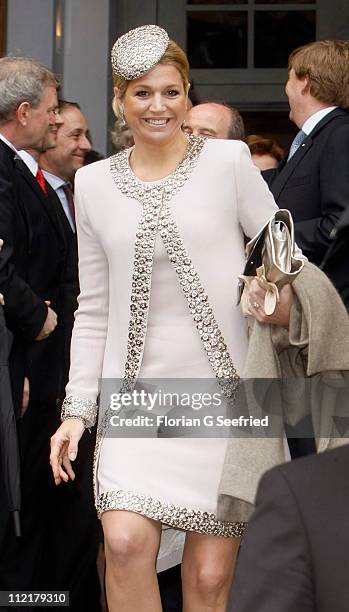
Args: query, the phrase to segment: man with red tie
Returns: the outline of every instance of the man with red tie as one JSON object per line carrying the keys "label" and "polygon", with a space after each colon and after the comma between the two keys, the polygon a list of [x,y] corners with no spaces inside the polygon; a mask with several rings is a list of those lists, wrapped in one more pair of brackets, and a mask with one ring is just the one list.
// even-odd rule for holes
{"label": "man with red tie", "polygon": [[[41,270],[37,255],[45,246],[42,241],[42,224],[38,223],[39,216],[29,208],[29,202],[23,197],[17,164],[22,164],[18,151],[25,147],[40,148],[51,130],[55,139],[54,129],[57,119],[57,82],[53,73],[40,64],[26,58],[4,58],[0,59],[0,235],[4,242],[0,255],[0,289],[5,301],[4,312],[6,325],[13,335],[13,341],[9,359],[10,372],[15,411],[17,420],[22,466],[21,483],[26,483],[26,447],[32,442],[27,438],[29,410],[24,414],[28,401],[28,392],[23,402],[23,390],[25,377],[29,382],[33,351],[43,343],[49,343],[57,327],[57,312],[55,300],[50,286],[41,275]],[[31,547],[28,555],[24,554],[22,572],[17,572],[17,564],[19,557],[16,552],[17,544],[6,504],[0,504],[0,588],[21,588],[27,586],[33,571],[33,559],[37,553],[35,545]],[[24,548],[32,527],[30,523],[31,509],[27,510],[28,499],[22,485],[22,528]],[[60,270],[61,262],[54,263],[55,269]],[[56,230],[52,229],[51,236],[56,235]],[[37,189],[42,190],[34,178]]]}
{"label": "man with red tie", "polygon": [[5,242],[0,255],[0,290],[4,295],[6,304],[5,311],[6,324],[14,335],[14,341],[10,357],[10,370],[12,382],[15,411],[19,417],[22,404],[26,351],[28,344],[45,339],[53,332],[57,323],[56,314],[51,305],[47,304],[48,298],[42,296],[36,291],[29,278],[29,263],[33,237],[26,207],[19,195],[15,165],[19,149],[35,146],[41,146],[48,132],[56,123],[57,93],[57,82],[53,73],[43,66],[26,58],[1,58],[0,63],[0,235]]}
{"label": "man with red tie", "polygon": [[[58,400],[62,397],[66,370],[65,363],[66,289],[69,282],[69,291],[76,299],[77,287],[67,277],[68,264],[71,259],[71,243],[65,223],[69,226],[57,196],[45,179],[38,163],[39,153],[48,147],[55,146],[59,121],[56,78],[48,69],[25,58],[2,58],[0,62],[0,235],[4,242],[0,255],[0,292],[4,295],[6,323],[14,337],[10,358],[10,369],[18,422],[18,434],[21,459],[22,539],[16,539],[7,509],[0,503],[0,590],[29,590],[55,588],[62,576],[61,569],[52,564],[49,571],[43,574],[43,561],[47,552],[47,533],[50,524],[55,490],[48,463],[50,437],[56,428],[59,418]],[[27,383],[26,401],[22,401],[24,379]],[[71,498],[77,493],[70,491]]]}

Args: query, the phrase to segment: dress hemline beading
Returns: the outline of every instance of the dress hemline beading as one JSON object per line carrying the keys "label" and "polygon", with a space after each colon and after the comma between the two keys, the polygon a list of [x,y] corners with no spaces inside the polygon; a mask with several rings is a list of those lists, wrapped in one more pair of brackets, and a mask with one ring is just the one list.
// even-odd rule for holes
{"label": "dress hemline beading", "polygon": [[96,503],[97,512],[99,517],[105,512],[112,510],[122,510],[135,512],[153,520],[159,521],[165,525],[177,529],[185,531],[192,531],[198,533],[229,538],[239,538],[243,536],[247,523],[243,522],[231,522],[218,520],[213,513],[176,506],[173,504],[166,504],[152,497],[141,495],[135,492],[119,490],[108,490],[98,495]]}

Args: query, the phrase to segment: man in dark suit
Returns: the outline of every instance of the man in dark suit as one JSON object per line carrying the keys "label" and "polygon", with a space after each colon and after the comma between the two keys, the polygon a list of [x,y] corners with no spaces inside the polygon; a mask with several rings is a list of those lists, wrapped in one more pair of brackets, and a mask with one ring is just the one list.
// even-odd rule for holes
{"label": "man in dark suit", "polygon": [[[348,170],[349,148],[349,91],[348,84],[349,42],[339,41],[318,41],[299,48],[291,53],[288,66],[289,76],[286,86],[290,109],[290,118],[299,129],[290,149],[276,170],[266,171],[263,175],[279,207],[290,209],[295,223],[295,236],[297,244],[312,263],[320,265],[331,242],[331,234],[340,217],[349,206],[349,174]],[[292,458],[315,452],[314,440],[297,438],[297,428],[289,429],[287,433]],[[342,262],[340,266],[332,265],[324,269],[343,297],[343,286],[347,285],[349,270]],[[311,429],[311,423],[302,423],[300,430]]]}
{"label": "man in dark suit", "polygon": [[0,255],[0,290],[4,295],[6,304],[5,309],[6,324],[15,336],[10,357],[10,370],[12,382],[14,405],[18,417],[21,411],[27,346],[35,341],[42,341],[52,333],[57,323],[56,313],[36,291],[32,288],[28,278],[29,270],[30,252],[33,245],[30,220],[24,201],[19,197],[15,161],[18,149],[30,146],[41,146],[50,126],[54,126],[56,122],[55,110],[57,106],[56,81],[54,76],[49,70],[37,63],[25,58],[1,58],[0,63],[0,235],[5,242]]}
{"label": "man in dark suit", "polygon": [[[86,119],[77,103],[59,100],[60,123],[55,147],[49,147],[40,154],[39,163],[43,171],[46,180],[55,192],[59,200],[64,218],[64,223],[69,240],[73,243],[74,252],[68,261],[71,267],[71,273],[77,280],[77,251],[73,189],[74,177],[77,170],[84,165],[85,156],[91,149],[91,144],[88,138],[88,127]],[[66,291],[65,310],[67,327],[66,340],[66,363],[69,365],[70,341],[74,320],[74,312],[77,307],[76,297],[70,291]],[[72,297],[75,303],[70,303]]]}
{"label": "man in dark suit", "polygon": [[[68,280],[67,274],[72,257],[73,242],[70,238],[70,229],[56,194],[45,181],[37,162],[41,150],[56,143],[58,118],[57,113],[56,79],[47,69],[27,60],[6,58],[0,61],[0,88],[6,81],[5,97],[0,104],[6,103],[6,91],[13,106],[2,113],[3,121],[0,125],[0,139],[6,139],[3,149],[5,161],[0,168],[0,180],[3,188],[0,194],[0,231],[7,249],[0,266],[1,288],[5,296],[7,324],[12,330],[15,339],[11,365],[13,385],[18,391],[18,431],[21,457],[22,511],[22,539],[16,540],[8,520],[0,550],[0,587],[6,589],[56,588],[67,565],[64,558],[58,570],[54,562],[54,551],[47,557],[47,531],[50,521],[56,519],[55,534],[59,529],[56,517],[51,516],[56,491],[49,468],[49,440],[59,424],[59,408],[56,401],[62,398],[66,372],[64,365],[64,346],[66,330],[66,298],[68,281],[73,303],[77,293],[77,277]],[[86,589],[86,600],[82,597],[77,608],[75,593],[71,593],[71,609],[87,609],[90,604],[98,610],[98,585],[90,583],[95,599],[91,597],[92,590]],[[24,376],[28,382],[29,402],[25,411],[21,401]],[[45,82],[42,75],[49,75],[49,83],[42,93],[41,81]],[[81,567],[76,582],[83,583],[83,572]],[[1,524],[6,525],[5,511],[2,506]],[[90,530],[91,543],[95,537],[97,548],[97,528],[94,533]],[[20,137],[27,128],[32,138]],[[30,148],[32,155],[15,149]],[[39,96],[39,102],[35,101],[33,92]],[[76,494],[69,491],[70,501]],[[70,549],[67,545],[66,553],[69,558]],[[69,502],[65,511],[69,516]],[[74,584],[66,583],[66,590]],[[80,505],[80,515],[85,511]],[[13,85],[13,73],[17,79]],[[47,317],[52,322],[47,326]]]}
{"label": "man in dark suit", "polygon": [[[89,140],[89,131],[87,121],[78,104],[74,102],[70,102],[63,100],[59,100],[59,112],[62,123],[59,128],[56,146],[48,149],[41,154],[40,159],[40,164],[48,181],[56,191],[61,200],[65,212],[70,224],[75,232],[75,228],[67,200],[59,189],[63,187],[68,184],[73,185],[75,172],[84,165],[86,155],[91,149],[91,143]],[[60,179],[63,181],[59,187],[57,181],[51,180],[51,176]]]}
{"label": "man in dark suit", "polygon": [[[290,209],[295,222],[295,235],[297,243],[312,263],[320,264],[331,241],[331,233],[340,216],[349,206],[349,174],[348,169],[349,147],[349,97],[348,79],[349,43],[338,41],[317,41],[295,50],[290,56],[288,65],[289,73],[286,89],[290,107],[290,118],[300,130],[292,144],[290,150],[280,164],[276,171],[267,171],[264,175],[279,207]],[[328,269],[328,274],[336,286],[340,289],[337,276]]]}
{"label": "man in dark suit", "polygon": [[[81,449],[75,467],[76,479],[66,487],[57,487],[53,494],[53,504],[50,523],[47,528],[46,537],[49,543],[45,548],[41,570],[42,581],[56,589],[70,589],[70,604],[73,610],[99,609],[98,599],[97,568],[96,564],[99,529],[99,524],[93,502],[92,477],[92,465],[95,436],[95,430],[92,435],[86,433],[81,440]],[[88,126],[85,118],[77,103],[59,101],[60,124],[58,129],[55,147],[47,147],[41,152],[39,160],[45,179],[57,196],[67,238],[71,246],[68,263],[69,271],[67,278],[71,280],[65,286],[63,307],[64,311],[65,336],[64,343],[64,362],[66,366],[64,374],[64,385],[67,382],[71,336],[77,304],[77,293],[71,290],[72,283],[78,286],[78,264],[73,192],[72,187],[76,170],[83,166],[86,153],[92,148],[87,136]],[[70,530],[73,524],[75,536],[72,541]]]}
{"label": "man in dark suit", "polygon": [[[54,193],[50,193],[43,183],[46,193],[36,180],[38,169],[34,159],[31,168],[18,157],[15,161],[15,182],[19,200],[25,207],[28,223],[28,247],[25,281],[38,298],[50,305],[57,317],[57,325],[48,337],[39,342],[22,341],[17,337],[17,345],[22,349],[24,356],[24,372],[29,394],[27,407],[22,406],[18,427],[21,459],[22,539],[15,540],[10,524],[4,539],[0,559],[1,583],[7,588],[33,588],[36,583],[36,574],[44,540],[45,522],[49,521],[50,497],[54,488],[51,481],[48,460],[49,440],[59,420],[57,400],[62,393],[62,374],[64,323],[62,319],[62,292],[68,247],[59,216],[60,209]],[[18,250],[16,239],[13,246],[15,254]],[[4,235],[5,243],[10,232]]]}
{"label": "man in dark suit", "polygon": [[[29,428],[28,450],[37,458],[41,452],[42,461],[36,467],[36,479],[39,483],[38,495],[43,496],[35,517],[37,535],[41,531],[41,558],[37,562],[33,582],[42,589],[70,590],[70,610],[99,609],[99,588],[96,562],[99,531],[99,526],[93,502],[92,479],[92,467],[94,436],[86,434],[81,441],[81,458],[76,467],[77,480],[68,487],[57,489],[54,485],[48,462],[48,452],[49,440],[60,424],[60,403],[64,396],[64,388],[67,381],[69,365],[69,348],[78,291],[77,249],[76,237],[69,224],[58,197],[45,180],[45,194],[35,180],[39,151],[30,150],[30,154],[20,151],[24,161],[17,163],[23,178],[23,195],[34,213],[34,202],[30,200],[30,193],[25,190],[30,187],[37,198],[37,205],[43,197],[58,221],[61,235],[67,246],[60,277],[50,276],[58,296],[56,307],[59,323],[50,338],[51,347],[47,342],[32,346],[31,356],[30,397],[28,412]],[[54,241],[47,228],[41,240],[41,247],[44,239],[50,240],[52,250]],[[50,256],[46,265],[41,261],[41,267],[54,273]],[[71,538],[71,525],[74,525],[74,539]],[[58,133],[64,121],[59,118]],[[45,150],[52,143],[45,142]],[[42,515],[38,526],[38,512]],[[33,379],[37,384],[33,391]],[[36,438],[34,446],[32,439],[34,434]],[[48,255],[48,248],[43,249]],[[46,382],[42,382],[43,374]],[[37,211],[40,217],[40,207]]]}
{"label": "man in dark suit", "polygon": [[257,493],[256,508],[242,542],[232,589],[233,612],[347,612],[349,599],[348,562],[349,538],[348,519],[349,497],[348,476],[349,444],[339,448],[277,467],[267,473],[262,479]]}
{"label": "man in dark suit", "polygon": [[346,307],[349,313],[349,207],[342,213],[339,220],[331,232],[331,243],[327,250],[321,263],[320,268],[332,278],[332,280],[341,296]]}
{"label": "man in dark suit", "polygon": [[[55,139],[57,99],[57,82],[52,72],[40,64],[26,58],[1,58],[0,63],[0,233],[5,243],[0,255],[0,287],[6,302],[4,309],[6,324],[13,334],[13,341],[10,357],[10,372],[15,403],[23,471],[30,469],[25,455],[27,444],[36,443],[36,434],[30,439],[28,423],[32,410],[24,414],[22,396],[25,377],[32,383],[31,402],[47,392],[47,382],[44,371],[40,385],[38,373],[34,374],[35,352],[50,344],[53,337],[57,336],[57,319],[56,306],[58,298],[52,279],[41,263],[52,256],[52,271],[53,279],[61,273],[66,244],[61,243],[61,230],[54,211],[46,202],[37,201],[38,196],[22,178],[22,174],[26,169],[18,154],[18,149],[30,146],[37,148],[42,147],[48,135]],[[23,501],[22,508],[23,538],[31,530],[26,527],[27,515],[25,493],[22,489]],[[10,557],[10,541],[13,537],[13,532],[9,523],[2,548]],[[1,505],[1,526],[3,531],[6,526],[6,508]],[[41,189],[33,176],[34,187],[40,195]],[[33,571],[28,562],[28,577]],[[23,472],[22,483],[27,481]],[[7,568],[11,572],[10,563]],[[9,547],[6,551],[6,541]]]}

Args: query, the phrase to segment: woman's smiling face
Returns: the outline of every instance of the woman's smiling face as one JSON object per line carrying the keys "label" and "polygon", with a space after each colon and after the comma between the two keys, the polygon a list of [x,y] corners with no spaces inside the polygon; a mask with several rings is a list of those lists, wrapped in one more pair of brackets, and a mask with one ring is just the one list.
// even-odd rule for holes
{"label": "woman's smiling face", "polygon": [[129,83],[125,94],[121,102],[124,108],[125,119],[132,132],[135,141],[150,143],[166,144],[167,141],[171,141],[181,129],[186,114],[187,94],[180,73],[174,66],[165,64],[158,64],[147,74]]}

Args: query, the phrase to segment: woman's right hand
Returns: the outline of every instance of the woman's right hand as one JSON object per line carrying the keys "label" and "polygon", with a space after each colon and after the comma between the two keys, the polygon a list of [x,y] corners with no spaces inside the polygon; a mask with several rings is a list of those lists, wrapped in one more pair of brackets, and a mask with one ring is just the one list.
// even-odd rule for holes
{"label": "woman's right hand", "polygon": [[70,463],[76,459],[78,448],[78,443],[85,429],[84,422],[78,418],[67,418],[61,425],[51,439],[51,446],[50,463],[56,485],[60,484],[62,480],[67,483],[69,479],[75,480],[75,474]]}

